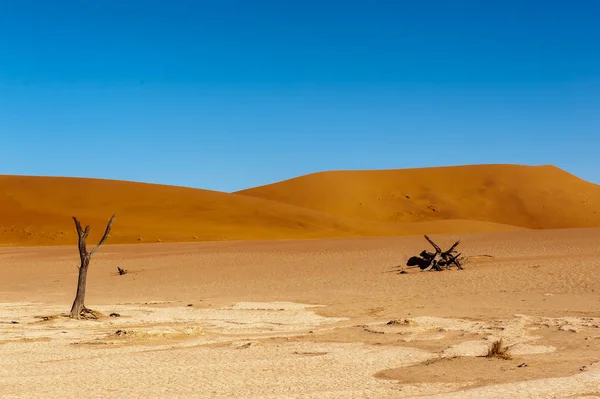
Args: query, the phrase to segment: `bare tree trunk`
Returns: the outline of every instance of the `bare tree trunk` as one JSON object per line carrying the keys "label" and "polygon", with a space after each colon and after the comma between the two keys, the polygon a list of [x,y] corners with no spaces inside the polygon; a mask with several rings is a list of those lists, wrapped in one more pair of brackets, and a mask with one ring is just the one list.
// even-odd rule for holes
{"label": "bare tree trunk", "polygon": [[90,261],[90,257],[86,257],[79,268],[79,273],[77,289],[77,293],[70,312],[70,318],[78,318],[86,309],[84,303],[85,298],[86,286],[87,273]]}
{"label": "bare tree trunk", "polygon": [[110,232],[115,215],[113,215],[108,223],[104,234],[96,247],[89,254],[87,250],[86,242],[90,229],[89,225],[82,229],[81,225],[77,218],[73,217],[78,235],[78,248],[80,256],[80,262],[77,290],[76,296],[70,312],[70,317],[73,318],[79,319],[83,314],[90,313],[90,310],[86,308],[84,303],[85,299],[87,274],[91,259],[94,254],[106,240]]}

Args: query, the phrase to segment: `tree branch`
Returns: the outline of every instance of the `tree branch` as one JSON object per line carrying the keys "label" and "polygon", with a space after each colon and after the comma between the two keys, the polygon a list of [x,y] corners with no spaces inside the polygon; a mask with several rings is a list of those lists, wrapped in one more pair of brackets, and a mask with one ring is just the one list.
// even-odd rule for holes
{"label": "tree branch", "polygon": [[86,242],[87,236],[89,232],[89,224],[83,231],[80,222],[78,221],[76,217],[73,217],[78,235],[78,247],[82,263],[84,258],[88,256],[86,245]]}
{"label": "tree branch", "polygon": [[82,228],[80,223],[77,219],[77,218],[73,216],[72,218],[73,218],[76,228],[76,230],[78,234],[78,236],[81,236],[82,234]]}
{"label": "tree branch", "polygon": [[438,253],[442,253],[442,251],[440,247],[436,244],[426,235],[424,235],[425,239],[435,248],[437,254]]}
{"label": "tree branch", "polygon": [[451,248],[444,252],[445,255],[450,254],[456,251],[454,251],[456,247],[460,244],[460,240],[458,241],[451,246]]}
{"label": "tree branch", "polygon": [[115,217],[114,213],[107,225],[106,229],[103,236],[96,247],[94,248],[90,254],[90,257],[94,255],[94,254],[102,245],[108,237],[110,233],[111,227],[114,221]]}

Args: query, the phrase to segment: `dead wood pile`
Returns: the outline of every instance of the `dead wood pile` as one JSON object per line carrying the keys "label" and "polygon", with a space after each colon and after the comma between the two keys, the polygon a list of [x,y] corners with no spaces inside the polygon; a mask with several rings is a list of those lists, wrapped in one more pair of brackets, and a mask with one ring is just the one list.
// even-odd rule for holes
{"label": "dead wood pile", "polygon": [[426,235],[424,235],[425,239],[432,245],[436,252],[431,252],[424,250],[417,256],[413,256],[407,261],[406,265],[409,267],[418,267],[423,271],[428,271],[432,270],[437,271],[447,270],[454,266],[456,266],[459,270],[463,270],[463,267],[461,263],[462,259],[456,249],[460,242],[459,240],[451,246],[448,250],[442,252],[441,248]]}

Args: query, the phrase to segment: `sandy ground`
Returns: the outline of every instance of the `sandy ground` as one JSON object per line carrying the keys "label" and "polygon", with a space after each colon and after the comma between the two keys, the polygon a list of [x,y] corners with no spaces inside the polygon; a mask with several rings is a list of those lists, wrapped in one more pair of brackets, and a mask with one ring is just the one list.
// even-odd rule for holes
{"label": "sandy ground", "polygon": [[[102,313],[98,320],[75,321],[65,317],[74,296],[78,257],[76,247],[0,248],[0,398],[8,398],[384,398],[427,397],[444,398],[600,398],[600,228],[432,236],[444,248],[460,237],[462,254],[472,257],[463,271],[423,272],[411,268],[399,275],[397,266],[428,246],[422,237],[343,239],[336,240],[117,245],[106,245],[95,255],[90,268],[86,305]],[[511,359],[485,358],[489,346],[501,338]],[[116,266],[127,269],[129,274],[118,276]]]}

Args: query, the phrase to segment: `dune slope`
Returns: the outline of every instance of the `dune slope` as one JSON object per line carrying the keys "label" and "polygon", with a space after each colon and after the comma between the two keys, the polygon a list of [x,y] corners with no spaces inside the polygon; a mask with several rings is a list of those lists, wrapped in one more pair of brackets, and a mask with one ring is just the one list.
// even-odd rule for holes
{"label": "dune slope", "polygon": [[600,186],[582,180],[558,168],[551,166],[491,165],[471,165],[465,166],[394,170],[352,171],[337,171],[317,173],[237,192],[241,194],[286,203],[340,216],[385,222],[411,222],[450,219],[474,220],[492,222],[537,229],[542,228],[600,227]]}
{"label": "dune slope", "polygon": [[523,228],[559,228],[600,226],[600,186],[589,183],[554,167],[530,167],[511,165],[488,165],[385,171],[347,171],[319,173],[234,193],[227,193],[179,187],[109,180],[47,177],[0,176],[0,245],[38,245],[71,244],[76,240],[71,215],[92,226],[91,242],[99,238],[109,217],[115,212],[118,218],[111,236],[111,243],[155,242],[166,241],[331,238],[439,233],[457,233],[513,230]]}
{"label": "dune slope", "polygon": [[160,185],[93,179],[40,177],[0,176],[0,245],[53,245],[72,244],[77,242],[72,216],[91,226],[90,245],[94,245],[103,232],[107,221],[114,212],[117,216],[109,243],[206,241],[262,239],[330,238],[422,234],[427,232],[484,231],[513,230],[511,226],[465,221],[435,225],[429,223],[403,224],[354,219],[332,215],[313,210],[253,197],[212,191]]}
{"label": "dune slope", "polygon": [[[302,238],[328,236],[357,236],[374,233],[372,223],[351,220],[272,201],[218,192],[177,187],[109,180],[68,178],[0,176],[0,244],[27,244],[36,245],[73,243],[76,238],[71,217],[76,216],[84,224],[91,224],[90,238],[94,241],[100,237],[110,216],[116,212],[117,218],[111,236],[110,243],[209,240],[280,238]],[[380,229],[385,233],[385,226]]]}

